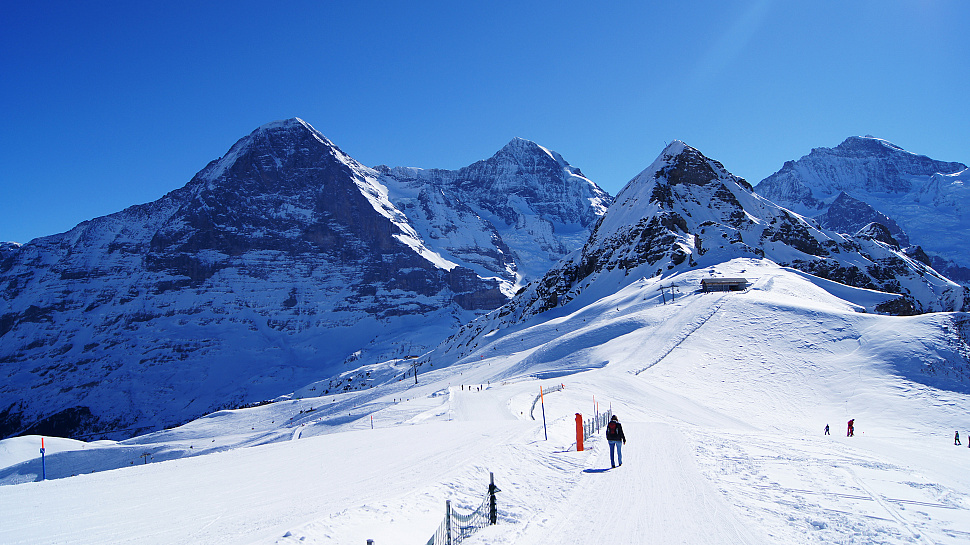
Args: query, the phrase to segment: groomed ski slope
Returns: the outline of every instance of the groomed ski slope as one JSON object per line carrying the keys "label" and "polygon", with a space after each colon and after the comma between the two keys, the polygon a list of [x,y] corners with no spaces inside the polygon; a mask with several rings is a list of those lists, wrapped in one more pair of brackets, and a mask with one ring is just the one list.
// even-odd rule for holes
{"label": "groomed ski slope", "polygon": [[[424,544],[440,523],[446,498],[464,513],[481,503],[491,470],[499,487],[499,523],[466,539],[465,544],[720,543],[963,543],[970,539],[969,400],[960,377],[966,365],[946,330],[948,314],[900,318],[858,312],[886,296],[831,284],[763,262],[738,260],[662,281],[679,285],[677,301],[663,305],[657,279],[616,279],[618,292],[589,292],[570,305],[479,340],[475,351],[456,364],[387,385],[363,392],[287,401],[245,410],[221,412],[179,428],[122,442],[81,443],[48,438],[47,474],[64,477],[37,483],[39,437],[21,437],[0,442],[0,500],[0,543],[329,543]],[[609,470],[609,454],[601,434],[576,453],[574,413],[592,413],[595,399],[601,411],[611,407],[625,425],[624,466]],[[752,279],[753,287],[744,293],[704,294],[695,291],[700,278],[712,274]],[[542,404],[533,404],[540,386],[565,385],[565,389],[544,395],[548,441],[542,427]],[[856,418],[856,437],[845,438],[845,421]],[[953,446],[953,430],[961,430],[962,447]],[[827,422],[833,435],[821,435]]]}

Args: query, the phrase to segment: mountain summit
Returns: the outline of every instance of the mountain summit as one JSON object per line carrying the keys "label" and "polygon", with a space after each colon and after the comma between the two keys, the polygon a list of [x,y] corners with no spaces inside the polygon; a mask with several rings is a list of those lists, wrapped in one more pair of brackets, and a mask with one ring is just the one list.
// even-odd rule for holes
{"label": "mountain summit", "polygon": [[[852,233],[878,214],[891,219],[892,225],[887,225],[897,238],[921,246],[936,269],[965,284],[970,283],[970,172],[963,163],[940,161],[907,151],[885,140],[868,136],[849,138],[834,148],[817,148],[796,161],[789,161],[777,172],[761,181],[756,188],[758,193],[801,214],[818,219],[824,226]],[[847,199],[851,199],[851,206],[857,213],[851,215],[843,214]]]}
{"label": "mountain summit", "polygon": [[557,261],[584,243],[593,227],[612,202],[612,198],[559,155],[531,141],[515,138],[490,158],[457,170],[377,167],[395,205],[406,211],[428,246],[443,255],[465,264],[483,276],[498,278],[509,296],[521,285],[542,275]]}

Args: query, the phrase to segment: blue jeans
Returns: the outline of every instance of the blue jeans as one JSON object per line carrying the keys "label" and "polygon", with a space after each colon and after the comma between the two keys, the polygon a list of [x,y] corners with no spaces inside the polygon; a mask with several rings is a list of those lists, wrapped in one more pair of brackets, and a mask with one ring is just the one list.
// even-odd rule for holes
{"label": "blue jeans", "polygon": [[609,440],[611,466],[616,466],[614,455],[614,448],[616,451],[617,457],[620,465],[622,465],[622,444],[623,444],[621,440]]}

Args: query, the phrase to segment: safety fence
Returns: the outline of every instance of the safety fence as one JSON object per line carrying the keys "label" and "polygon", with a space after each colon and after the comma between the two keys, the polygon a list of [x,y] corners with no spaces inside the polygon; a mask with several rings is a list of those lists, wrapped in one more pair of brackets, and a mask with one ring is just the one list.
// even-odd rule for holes
{"label": "safety fence", "polygon": [[612,410],[607,410],[583,421],[584,436],[583,439],[585,440],[601,430],[600,429],[606,426],[612,416]]}
{"label": "safety fence", "polygon": [[552,392],[557,392],[563,390],[564,386],[561,384],[556,384],[558,385],[542,388],[540,388],[540,395],[537,395],[534,400],[532,406],[530,410],[530,416],[534,421],[535,419],[534,411],[537,403],[539,403],[541,396],[548,394]]}
{"label": "safety fence", "polygon": [[477,509],[467,514],[461,514],[452,508],[450,499],[446,501],[445,515],[437,530],[427,543],[427,545],[457,545],[476,531],[489,525],[497,524],[497,516],[496,493],[500,491],[494,484],[494,475],[490,473],[490,483],[485,497]]}

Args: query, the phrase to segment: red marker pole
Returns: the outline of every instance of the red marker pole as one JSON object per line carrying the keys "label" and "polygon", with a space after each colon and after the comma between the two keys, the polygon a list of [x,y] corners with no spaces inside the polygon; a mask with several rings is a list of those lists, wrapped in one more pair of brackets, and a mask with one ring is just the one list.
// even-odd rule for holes
{"label": "red marker pole", "polygon": [[44,444],[44,436],[41,439],[41,445],[40,452],[42,460],[42,480],[46,480],[46,471],[45,452],[46,452]]}
{"label": "red marker pole", "polygon": [[583,438],[584,440],[584,429],[582,417],[581,413],[575,413],[577,445],[577,451],[583,451],[584,449]]}

